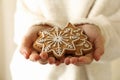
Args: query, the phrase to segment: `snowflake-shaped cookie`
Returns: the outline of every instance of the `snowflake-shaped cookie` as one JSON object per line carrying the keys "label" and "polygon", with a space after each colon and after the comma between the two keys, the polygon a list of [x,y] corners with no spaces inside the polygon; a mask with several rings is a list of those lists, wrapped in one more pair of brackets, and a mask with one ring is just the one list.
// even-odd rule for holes
{"label": "snowflake-shaped cookie", "polygon": [[48,53],[53,53],[55,57],[59,58],[63,56],[64,55],[66,54],[64,53],[69,53],[69,52],[74,54],[75,55],[82,55],[84,50],[90,50],[92,48],[90,43],[87,40],[87,36],[83,34],[83,31],[79,28],[77,28],[70,23],[63,29],[57,28],[52,28],[51,30],[45,31],[40,32],[39,35],[38,39],[36,40],[33,46],[36,50],[40,51],[44,51]]}
{"label": "snowflake-shaped cookie", "polygon": [[76,57],[77,56],[84,55],[92,49],[92,45],[89,41],[83,40],[77,40],[79,41],[75,42],[76,51],[75,52]]}

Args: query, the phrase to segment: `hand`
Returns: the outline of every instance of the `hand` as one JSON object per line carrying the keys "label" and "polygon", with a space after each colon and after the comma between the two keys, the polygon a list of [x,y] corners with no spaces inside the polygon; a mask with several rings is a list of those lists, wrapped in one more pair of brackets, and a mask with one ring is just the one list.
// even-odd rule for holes
{"label": "hand", "polygon": [[80,57],[69,57],[65,58],[64,63],[68,65],[69,64],[77,64],[75,65],[82,64],[90,64],[93,60],[94,58],[97,62],[98,60],[99,62],[100,58],[104,52],[104,40],[103,36],[102,36],[100,31],[98,27],[94,25],[90,24],[85,24],[83,25],[77,26],[83,29],[85,33],[89,38],[89,40],[93,45],[94,47],[92,48],[94,48],[92,52],[87,54],[87,55]]}
{"label": "hand", "polygon": [[40,63],[45,64],[46,64],[47,60],[51,63],[54,63],[54,58],[50,57],[51,58],[48,58],[48,54],[44,52],[39,53],[35,50],[33,48],[33,42],[37,39],[38,35],[38,32],[42,30],[50,29],[51,27],[48,25],[35,25],[31,27],[30,27],[26,34],[24,36],[22,40],[21,46],[20,47],[20,51],[23,56],[27,59],[30,59],[32,61],[38,61],[39,59]]}

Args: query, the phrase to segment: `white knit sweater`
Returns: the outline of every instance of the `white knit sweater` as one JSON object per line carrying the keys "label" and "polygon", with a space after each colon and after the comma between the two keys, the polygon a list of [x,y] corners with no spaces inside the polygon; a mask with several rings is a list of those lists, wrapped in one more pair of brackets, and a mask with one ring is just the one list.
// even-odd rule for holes
{"label": "white knit sweater", "polygon": [[[93,62],[92,64],[85,66],[78,66],[70,65],[68,66],[62,65],[58,67],[48,65],[44,65],[44,66],[37,63],[34,63],[27,61],[20,56],[18,51],[16,51],[15,55],[13,58],[12,64],[13,80],[112,80],[112,76],[110,64],[111,62],[112,61],[120,57],[120,49],[119,51],[120,45],[120,0],[18,0],[17,2],[17,6],[15,16],[15,42],[19,45],[23,36],[28,28],[33,25],[36,24],[42,23],[46,23],[54,25],[57,27],[63,28],[68,22],[70,22],[74,24],[77,23],[81,24],[82,23],[91,23],[97,25],[100,29],[102,33],[105,38],[105,52],[100,62]],[[33,76],[29,76],[30,78],[24,76],[23,75],[24,74],[16,71],[19,69],[27,70],[28,66],[30,70],[32,69],[32,70],[34,74],[30,71],[29,73]],[[21,60],[20,64],[23,66],[24,62],[27,67],[21,68],[17,67],[15,72],[13,69],[18,60]],[[22,75],[22,76],[22,77],[17,78],[16,79],[14,75],[18,75]],[[36,68],[36,70],[34,69],[33,68]],[[39,74],[39,79],[38,77]]]}

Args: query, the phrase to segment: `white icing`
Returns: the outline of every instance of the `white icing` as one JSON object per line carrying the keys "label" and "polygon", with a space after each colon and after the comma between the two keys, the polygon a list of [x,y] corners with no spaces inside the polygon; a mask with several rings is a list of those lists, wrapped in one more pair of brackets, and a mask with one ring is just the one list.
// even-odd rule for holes
{"label": "white icing", "polygon": [[89,48],[89,45],[86,43],[83,45],[88,48]]}
{"label": "white icing", "polygon": [[[75,51],[75,47],[73,43],[73,40],[71,40],[71,36],[68,35],[71,35],[67,33],[71,31],[71,29],[67,28],[66,27],[65,31],[63,31],[59,29],[56,30],[54,29],[49,32],[48,31],[44,31],[42,32],[43,36],[42,34],[42,40],[41,38],[38,42],[42,44],[43,42],[47,44],[44,44],[44,48],[43,51],[47,51],[47,52],[51,50],[56,54],[54,55],[61,56],[63,55],[65,49],[67,49],[73,50],[74,49]],[[74,36],[74,41],[77,37],[78,36]],[[62,46],[66,46],[66,48],[64,49]],[[56,50],[52,49],[55,48],[56,48]]]}
{"label": "white icing", "polygon": [[63,40],[62,36],[55,36],[53,39],[54,42],[61,42]]}
{"label": "white icing", "polygon": [[81,42],[81,43],[76,44],[76,46],[83,46],[85,42]]}
{"label": "white icing", "polygon": [[[86,50],[88,49],[89,51],[90,47],[89,49],[90,46],[92,48],[89,43],[86,43],[87,39],[86,35],[83,34],[81,30],[81,29],[73,27],[75,26],[70,26],[69,28],[69,25],[65,27],[64,30],[62,30],[58,28],[56,29],[57,28],[53,28],[49,31],[44,31],[40,33],[41,37],[41,39],[40,37],[38,41],[37,39],[37,44],[43,45],[42,46],[42,51],[50,52],[53,51],[54,55],[59,56],[57,57],[61,57],[64,53],[65,50],[74,50],[74,51],[78,49],[79,52],[74,53],[77,55],[82,55],[82,53],[83,55],[82,50],[85,50],[83,47],[83,46],[87,48]],[[84,36],[85,37],[81,37],[85,39],[81,39],[80,36]],[[76,41],[78,41],[76,45],[74,42]],[[78,40],[83,40],[79,42]],[[82,49],[81,47],[82,45]]]}
{"label": "white icing", "polygon": [[42,43],[46,41],[45,39],[41,39],[37,41],[40,43]]}

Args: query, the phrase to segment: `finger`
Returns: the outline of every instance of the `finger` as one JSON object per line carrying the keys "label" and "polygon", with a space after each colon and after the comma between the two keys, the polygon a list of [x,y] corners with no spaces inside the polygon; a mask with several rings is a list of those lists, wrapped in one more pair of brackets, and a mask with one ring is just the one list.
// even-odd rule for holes
{"label": "finger", "polygon": [[95,48],[94,57],[97,62],[104,53],[104,39],[102,37],[98,37],[95,41],[94,45],[95,43]]}
{"label": "finger", "polygon": [[55,62],[56,67],[57,66],[59,66],[61,62],[58,60]]}
{"label": "finger", "polygon": [[40,58],[39,54],[35,51],[32,51],[32,52],[29,58],[31,61],[38,61]]}
{"label": "finger", "polygon": [[70,63],[70,57],[66,57],[64,60],[64,63],[67,65],[71,64]]}
{"label": "finger", "polygon": [[23,46],[22,46],[19,51],[20,51],[21,54],[27,59],[28,59],[31,53],[31,49],[27,47]]}
{"label": "finger", "polygon": [[48,59],[48,63],[51,64],[55,64],[55,58],[53,57],[49,57]]}
{"label": "finger", "polygon": [[60,62],[63,63],[64,63],[65,57],[64,56],[60,58]]}
{"label": "finger", "polygon": [[40,58],[39,62],[42,64],[47,64],[48,62],[48,54],[45,52],[41,52],[39,56],[40,56]]}
{"label": "finger", "polygon": [[32,43],[30,39],[28,38],[30,37],[24,36],[24,38],[22,40],[20,48],[20,53],[27,59],[28,59],[31,53],[31,47]]}
{"label": "finger", "polygon": [[48,59],[48,55],[47,52],[41,52],[40,55],[41,59],[46,60]]}
{"label": "finger", "polygon": [[93,60],[93,53],[90,53],[85,56],[83,56],[79,57],[79,63],[84,64],[90,64]]}
{"label": "finger", "polygon": [[48,63],[48,61],[46,60],[41,59],[40,58],[39,63],[44,65]]}
{"label": "finger", "polygon": [[70,63],[73,64],[77,64],[78,62],[78,58],[76,57],[71,57],[70,59]]}

